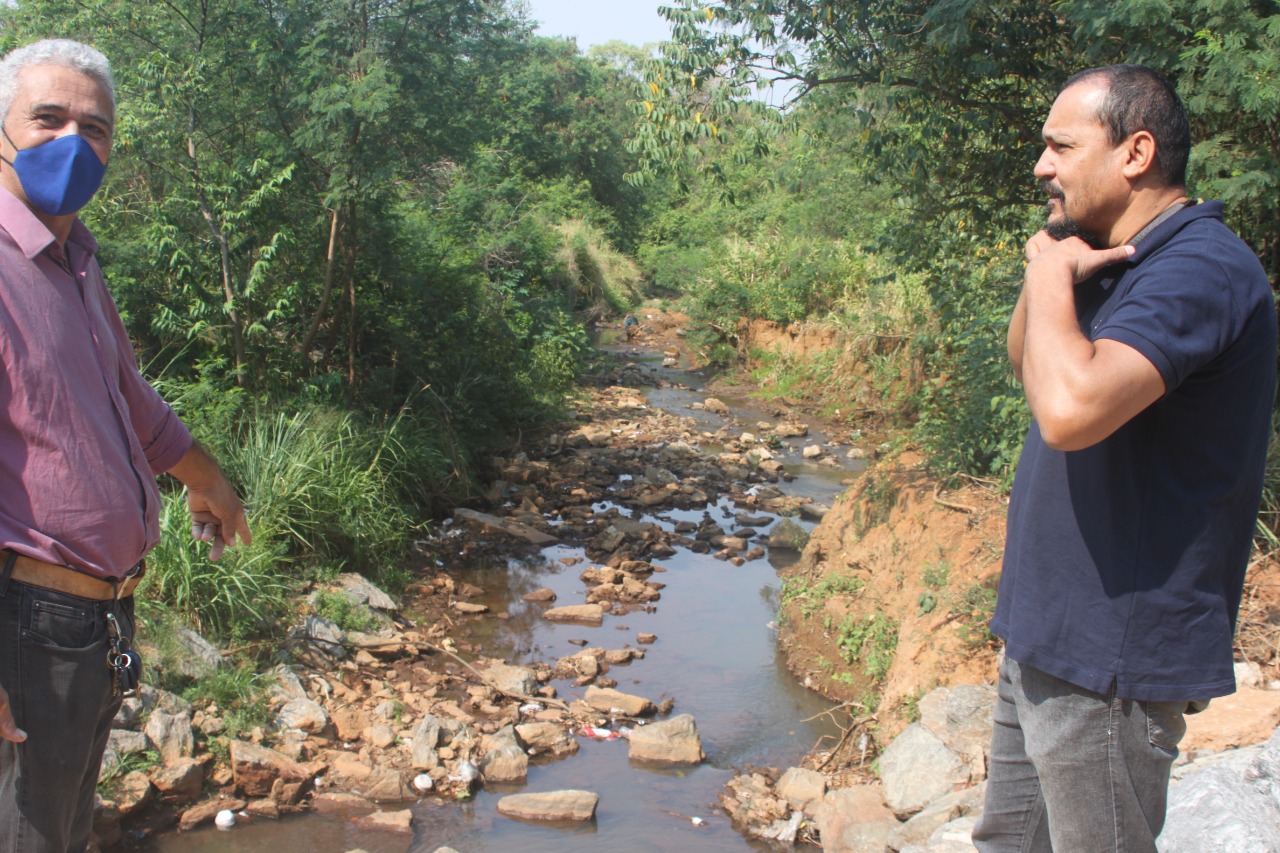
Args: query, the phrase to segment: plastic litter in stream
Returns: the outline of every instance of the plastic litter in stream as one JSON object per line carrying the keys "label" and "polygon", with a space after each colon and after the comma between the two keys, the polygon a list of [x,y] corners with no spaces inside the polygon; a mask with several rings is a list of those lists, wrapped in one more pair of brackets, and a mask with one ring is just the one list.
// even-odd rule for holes
{"label": "plastic litter in stream", "polygon": [[225,809],[218,812],[215,818],[214,823],[217,828],[221,830],[229,830],[236,825],[236,816],[234,812],[230,810]]}
{"label": "plastic litter in stream", "polygon": [[692,824],[695,826],[707,826],[707,821],[702,818],[694,815],[691,819]]}
{"label": "plastic litter in stream", "polygon": [[456,772],[448,777],[451,781],[460,782],[470,785],[479,777],[479,770],[477,766],[469,760],[462,760],[456,766]]}
{"label": "plastic litter in stream", "polygon": [[632,731],[630,728],[623,727],[616,731],[610,730],[606,728],[596,726],[584,725],[579,729],[579,733],[585,736],[600,740],[629,739]]}

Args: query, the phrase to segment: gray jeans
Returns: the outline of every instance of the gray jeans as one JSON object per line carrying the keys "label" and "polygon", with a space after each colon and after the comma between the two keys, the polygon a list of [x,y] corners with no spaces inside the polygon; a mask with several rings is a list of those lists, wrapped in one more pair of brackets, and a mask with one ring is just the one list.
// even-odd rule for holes
{"label": "gray jeans", "polygon": [[[102,756],[120,700],[113,693],[113,680],[106,662],[108,638],[106,615],[113,603],[92,601],[0,579],[0,683],[8,692],[17,725],[29,735],[25,742],[16,744],[0,738],[0,853],[65,853],[85,850],[91,835],[95,791]],[[115,608],[124,630],[133,633],[133,599],[128,597]]]}
{"label": "gray jeans", "polygon": [[983,853],[1154,853],[1164,822],[1170,769],[1185,729],[1186,702],[1146,702],[1093,693],[1007,658],[1001,666],[984,812],[973,832],[974,845]]}

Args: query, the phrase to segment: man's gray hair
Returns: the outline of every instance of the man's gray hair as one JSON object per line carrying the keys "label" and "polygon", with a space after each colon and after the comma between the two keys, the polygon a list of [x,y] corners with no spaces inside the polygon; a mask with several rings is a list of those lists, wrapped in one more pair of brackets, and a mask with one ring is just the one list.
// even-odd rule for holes
{"label": "man's gray hair", "polygon": [[90,46],[68,39],[50,39],[36,42],[14,49],[0,61],[0,122],[5,121],[16,97],[19,73],[26,68],[42,65],[61,65],[78,71],[94,79],[101,84],[107,93],[114,113],[115,101],[114,85],[109,62],[103,54]]}

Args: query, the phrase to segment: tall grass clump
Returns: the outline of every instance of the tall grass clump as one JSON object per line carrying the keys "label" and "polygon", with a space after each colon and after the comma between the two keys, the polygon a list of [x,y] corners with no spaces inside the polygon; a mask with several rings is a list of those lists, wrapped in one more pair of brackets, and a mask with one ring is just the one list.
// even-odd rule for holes
{"label": "tall grass clump", "polygon": [[567,285],[577,304],[590,305],[603,303],[615,313],[624,313],[639,304],[643,299],[641,274],[635,262],[615,249],[601,229],[582,219],[572,219],[555,226],[562,238],[562,244],[556,259],[562,265]]}
{"label": "tall grass clump", "polygon": [[217,563],[207,560],[208,545],[192,542],[184,490],[166,494],[161,516],[162,540],[148,558],[147,596],[179,613],[196,628],[221,635],[242,636],[262,630],[282,612],[287,595],[307,576],[356,571],[385,580],[395,571],[409,541],[414,518],[409,509],[423,478],[447,476],[449,461],[443,450],[430,440],[431,433],[409,418],[399,417],[386,424],[369,424],[354,414],[313,407],[298,411],[266,413],[247,421],[236,435],[221,442],[219,454],[224,470],[243,495],[254,538],[252,545],[229,549]]}
{"label": "tall grass clump", "polygon": [[164,495],[160,518],[160,542],[147,556],[147,570],[138,602],[143,616],[156,620],[160,615],[152,611],[161,607],[178,613],[199,632],[242,637],[271,622],[282,613],[292,581],[286,577],[283,544],[267,536],[256,536],[253,545],[228,550],[216,563],[208,559],[208,545],[194,542],[191,535],[191,522],[184,489]]}
{"label": "tall grass clump", "polygon": [[292,413],[281,412],[252,419],[228,457],[228,468],[246,494],[252,522],[265,538],[283,540],[289,559],[332,570],[350,569],[378,576],[403,553],[413,519],[397,495],[397,471],[405,465],[406,449],[397,433],[398,420],[388,430],[368,426],[354,414],[311,408]]}

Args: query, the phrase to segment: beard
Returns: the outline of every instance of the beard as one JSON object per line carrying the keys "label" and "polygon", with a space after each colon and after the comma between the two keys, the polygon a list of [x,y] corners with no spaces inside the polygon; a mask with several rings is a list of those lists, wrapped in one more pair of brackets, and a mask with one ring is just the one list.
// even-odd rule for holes
{"label": "beard", "polygon": [[1065,194],[1060,188],[1048,181],[1044,181],[1041,185],[1041,190],[1048,195],[1051,201],[1055,199],[1059,202],[1061,217],[1055,220],[1051,219],[1046,221],[1045,231],[1049,237],[1056,241],[1060,241],[1073,237],[1078,237],[1091,247],[1097,249],[1102,247],[1101,241],[1097,235],[1084,229],[1077,221],[1066,213]]}

